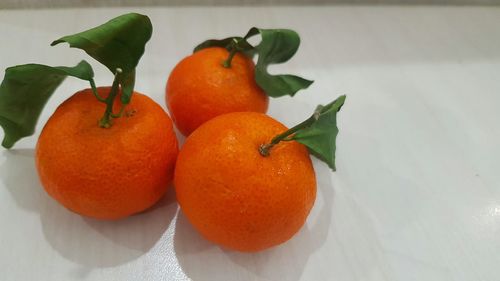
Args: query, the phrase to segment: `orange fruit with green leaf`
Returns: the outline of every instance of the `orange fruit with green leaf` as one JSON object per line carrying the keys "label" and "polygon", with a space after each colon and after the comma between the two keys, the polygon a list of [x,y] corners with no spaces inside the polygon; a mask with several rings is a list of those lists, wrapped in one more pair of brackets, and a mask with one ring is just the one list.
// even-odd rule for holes
{"label": "orange fruit with green leaf", "polygon": [[[101,128],[97,123],[106,107],[97,101],[90,88],[77,93],[61,104],[46,123],[40,136],[36,148],[36,165],[41,182],[48,194],[70,210],[83,215],[103,219],[115,219],[127,216],[144,210],[156,203],[166,192],[168,184],[172,179],[177,152],[177,142],[173,129],[172,121],[160,106],[146,96],[135,92],[124,110],[123,117],[114,119],[110,128]],[[110,92],[110,86],[96,89],[105,98]],[[115,107],[119,107],[121,102],[115,101]]]}
{"label": "orange fruit with green leaf", "polygon": [[334,171],[337,129],[337,113],[344,103],[345,95],[325,106],[319,106],[313,115],[305,121],[289,129],[274,119],[261,113],[249,112],[231,113],[219,116],[203,124],[188,137],[179,154],[176,166],[174,180],[177,198],[183,212],[196,229],[207,239],[223,246],[240,251],[251,252],[263,250],[280,244],[290,239],[303,225],[315,201],[316,191],[315,173],[309,156],[309,152],[326,162]]}
{"label": "orange fruit with green leaf", "polygon": [[[313,82],[294,75],[271,75],[266,71],[269,65],[288,61],[296,52],[300,44],[300,38],[295,31],[284,29],[264,29],[252,28],[245,37],[231,37],[220,40],[207,40],[196,47],[193,54],[180,61],[171,72],[167,82],[166,91],[166,102],[176,126],[183,134],[187,136],[203,123],[217,116],[228,113],[248,111],[265,113],[268,107],[269,97],[292,96],[299,90],[306,88]],[[260,34],[262,39],[258,45],[254,46],[247,42],[248,38]],[[258,55],[257,63],[252,62],[254,55]]]}
{"label": "orange fruit with green leaf", "polygon": [[162,108],[147,96],[134,92],[135,69],[152,34],[151,22],[147,16],[132,13],[117,17],[98,27],[54,41],[53,45],[63,42],[69,43],[71,47],[79,48],[106,66],[115,76],[111,87],[95,87],[91,65],[84,61],[73,67],[53,67],[36,64],[19,65],[7,69],[0,90],[0,125],[4,128],[5,135],[2,145],[7,148],[11,147],[21,138],[33,134],[37,120],[46,102],[66,77],[70,76],[89,81],[91,87],[73,95],[59,106],[44,126],[36,147],[36,166],[43,186],[49,195],[67,208],[82,215],[102,219],[116,219],[140,212],[151,206],[163,196],[172,178],[178,149],[172,121]]}

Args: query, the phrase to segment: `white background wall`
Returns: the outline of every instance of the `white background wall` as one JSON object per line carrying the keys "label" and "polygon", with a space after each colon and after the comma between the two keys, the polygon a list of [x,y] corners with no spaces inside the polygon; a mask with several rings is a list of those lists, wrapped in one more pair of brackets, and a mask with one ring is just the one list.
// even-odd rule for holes
{"label": "white background wall", "polygon": [[191,5],[228,5],[232,6],[243,5],[308,5],[317,4],[321,5],[334,4],[398,4],[405,5],[409,4],[414,5],[426,4],[435,5],[500,5],[500,0],[0,0],[0,9],[13,8],[47,8],[70,7],[95,7],[128,6],[157,6],[172,5],[176,6]]}

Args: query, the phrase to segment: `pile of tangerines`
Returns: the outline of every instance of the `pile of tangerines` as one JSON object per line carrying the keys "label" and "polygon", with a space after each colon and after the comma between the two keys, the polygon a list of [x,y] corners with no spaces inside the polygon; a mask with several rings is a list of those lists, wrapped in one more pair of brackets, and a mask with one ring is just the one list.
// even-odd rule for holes
{"label": "pile of tangerines", "polygon": [[[166,102],[173,119],[152,99],[133,90],[135,79],[135,68],[152,33],[152,26],[147,15],[127,14],[113,19],[101,26],[56,40],[53,45],[63,42],[80,49],[109,68],[115,76],[111,87],[96,87],[91,66],[85,60],[74,67],[53,67],[35,64],[18,65],[7,69],[0,90],[0,123],[5,133],[3,146],[10,149],[19,138],[33,134],[36,122],[45,103],[62,81],[68,76],[90,81],[90,88],[77,92],[59,106],[44,126],[36,147],[36,165],[42,185],[50,196],[75,213],[99,219],[120,219],[148,209],[164,195],[169,185],[173,181],[178,202],[186,217],[204,237],[218,244],[240,251],[258,251],[286,242],[302,227],[314,203],[316,195],[316,179],[309,153],[319,157],[334,169],[336,116],[344,101],[345,95],[325,106],[320,106],[309,119],[290,129],[266,114],[269,98],[290,95],[308,87],[313,82],[293,75],[270,75],[266,69],[269,64],[286,62],[297,50],[300,42],[297,34],[291,30],[252,28],[246,36],[206,41],[196,47],[195,52],[178,63],[170,74],[166,88]],[[187,138],[179,152],[173,123]],[[246,40],[253,35],[261,35],[261,43],[255,47]],[[257,64],[252,59],[258,54]]]}

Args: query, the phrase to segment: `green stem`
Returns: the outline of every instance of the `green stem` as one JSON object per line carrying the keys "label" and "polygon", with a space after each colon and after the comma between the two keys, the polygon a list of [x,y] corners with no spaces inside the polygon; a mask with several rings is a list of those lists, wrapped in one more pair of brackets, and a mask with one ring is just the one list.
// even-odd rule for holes
{"label": "green stem", "polygon": [[231,48],[228,58],[223,62],[223,66],[226,68],[230,68],[231,67],[231,63],[233,58],[239,50],[238,45],[239,41],[235,38],[234,37],[232,42],[231,40],[231,45],[230,50]]}
{"label": "green stem", "polygon": [[283,141],[291,141],[291,136],[300,130],[306,128],[310,126],[318,120],[322,107],[319,106],[315,111],[313,115],[304,121],[282,133],[277,135],[272,139],[270,143],[263,144],[259,147],[259,151],[261,155],[265,157],[270,155],[270,149],[280,142]]}
{"label": "green stem", "polygon": [[111,119],[113,116],[113,107],[114,101],[119,91],[119,77],[123,71],[119,68],[117,68],[116,71],[115,76],[110,92],[108,96],[105,100],[106,105],[106,109],[103,116],[100,120],[99,122],[99,126],[103,128],[107,128],[111,127],[112,124]]}
{"label": "green stem", "polygon": [[98,93],[95,83],[96,82],[92,79],[89,80],[92,91],[94,95],[97,99],[97,100],[101,102],[106,103],[106,99],[102,98]]}
{"label": "green stem", "polygon": [[123,116],[124,111],[126,107],[123,103],[120,109],[119,113],[115,114],[112,113],[110,116],[113,118],[119,118]]}

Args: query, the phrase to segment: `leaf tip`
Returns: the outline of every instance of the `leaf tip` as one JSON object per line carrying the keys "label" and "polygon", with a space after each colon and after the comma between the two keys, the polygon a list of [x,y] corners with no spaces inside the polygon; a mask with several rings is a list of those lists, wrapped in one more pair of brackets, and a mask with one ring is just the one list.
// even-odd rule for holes
{"label": "leaf tip", "polygon": [[13,147],[14,143],[6,140],[6,139],[5,137],[3,143],[2,141],[2,146],[6,149],[11,149]]}
{"label": "leaf tip", "polygon": [[314,81],[314,80],[303,79],[305,80],[305,84],[304,89],[306,89],[315,82]]}
{"label": "leaf tip", "polygon": [[338,102],[338,108],[337,112],[340,111],[344,104],[346,99],[346,95],[342,95],[338,97],[336,101],[337,104]]}
{"label": "leaf tip", "polygon": [[60,43],[64,42],[65,41],[61,39],[63,38],[59,39],[58,39],[54,41],[50,44],[50,46],[54,46]]}
{"label": "leaf tip", "polygon": [[8,129],[6,128],[2,127],[4,130],[4,136],[3,140],[1,144],[4,148],[9,149],[11,149],[14,145],[19,139],[18,137],[12,136],[10,131],[6,130]]}
{"label": "leaf tip", "polygon": [[328,164],[329,168],[333,171],[331,172],[336,172],[337,171],[336,168],[335,163],[331,164],[333,165]]}

